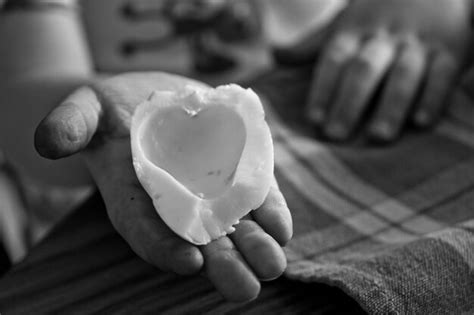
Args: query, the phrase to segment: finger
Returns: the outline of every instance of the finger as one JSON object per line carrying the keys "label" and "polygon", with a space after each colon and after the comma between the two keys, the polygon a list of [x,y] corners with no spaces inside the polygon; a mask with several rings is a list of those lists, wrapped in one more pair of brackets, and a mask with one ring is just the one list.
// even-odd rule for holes
{"label": "finger", "polygon": [[[144,260],[163,271],[170,271],[182,275],[190,275],[198,273],[203,265],[203,258],[201,253],[197,247],[189,243],[168,231],[168,227],[158,218],[156,213],[151,213],[155,210],[150,208],[151,204],[144,205],[143,202],[130,202],[130,205],[123,206],[122,213],[128,212],[135,215],[134,219],[126,215],[122,214],[120,221],[121,223],[116,222],[114,225],[117,230],[127,241],[134,252]],[[136,195],[135,201],[145,196]]]}
{"label": "finger", "polygon": [[371,99],[384,75],[389,67],[395,55],[395,47],[393,41],[388,34],[380,32],[370,39],[365,44],[347,67],[336,99],[324,128],[325,135],[334,140],[346,140],[354,129],[365,111]]}
{"label": "finger", "polygon": [[205,262],[205,272],[207,276],[216,288],[227,300],[235,302],[242,302],[251,300],[257,297],[260,291],[260,282],[250,269],[244,259],[235,247],[232,241],[227,237],[222,237],[202,247],[201,249]]}
{"label": "finger", "polygon": [[284,197],[277,185],[276,180],[274,180],[274,183],[271,188],[266,199],[261,207],[251,212],[253,219],[269,234],[283,247],[292,237],[293,233],[293,227],[291,214]]}
{"label": "finger", "polygon": [[280,276],[286,268],[286,257],[280,245],[254,221],[250,220],[243,220],[236,226],[236,230],[230,236],[235,245],[242,254],[245,259],[255,273],[257,277],[263,280],[271,280]]}
{"label": "finger", "polygon": [[359,38],[354,34],[345,32],[337,35],[334,39],[328,46],[320,60],[316,65],[306,107],[306,114],[310,121],[318,125],[324,121],[327,108],[334,94],[343,69],[346,64],[356,53],[359,46]]}
{"label": "finger", "polygon": [[387,141],[394,140],[399,134],[406,120],[408,114],[421,83],[426,67],[426,54],[420,42],[414,38],[410,37],[403,43],[399,53],[391,69],[388,80],[384,88],[380,103],[373,117],[368,131],[371,138],[378,141]]}
{"label": "finger", "polygon": [[182,239],[172,232],[159,217],[149,197],[140,185],[134,171],[131,158],[129,138],[106,142],[102,147],[92,151],[88,151],[84,156],[104,200],[109,217],[114,227],[128,243],[135,253],[148,262],[162,270],[169,271],[184,275],[193,274],[199,271],[203,264],[203,257],[198,248]]}
{"label": "finger", "polygon": [[[149,263],[164,271],[171,271],[183,275],[189,275],[197,273],[202,267],[203,263],[203,258],[198,248],[175,235],[164,223],[158,216],[145,192],[140,189],[133,190],[129,188],[124,197],[112,203],[108,197],[106,204],[110,218],[115,228],[129,244],[133,251],[143,259]],[[125,196],[130,197],[127,201]]]}
{"label": "finger", "polygon": [[88,87],[84,87],[77,90],[72,94],[60,105],[51,111],[40,123],[36,130],[34,139],[35,143],[35,147],[39,154],[46,158],[55,159],[68,156],[81,150],[89,143],[97,129],[101,108],[100,104],[94,91]]}
{"label": "finger", "polygon": [[427,81],[419,103],[413,118],[415,124],[420,127],[427,127],[433,124],[440,116],[447,99],[455,81],[458,69],[458,66],[453,56],[445,52],[441,51],[434,54],[431,62],[428,66]]}

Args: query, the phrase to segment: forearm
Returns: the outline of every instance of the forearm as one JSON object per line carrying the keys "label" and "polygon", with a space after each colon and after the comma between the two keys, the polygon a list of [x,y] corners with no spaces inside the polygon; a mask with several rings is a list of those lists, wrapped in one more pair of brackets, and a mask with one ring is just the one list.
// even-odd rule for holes
{"label": "forearm", "polygon": [[4,78],[10,81],[14,78],[22,78],[34,76],[40,77],[53,76],[57,77],[62,75],[83,77],[90,76],[92,72],[92,65],[87,45],[85,40],[79,15],[75,7],[76,0],[7,0],[1,10],[0,29],[0,54],[2,58],[0,62],[0,85]]}

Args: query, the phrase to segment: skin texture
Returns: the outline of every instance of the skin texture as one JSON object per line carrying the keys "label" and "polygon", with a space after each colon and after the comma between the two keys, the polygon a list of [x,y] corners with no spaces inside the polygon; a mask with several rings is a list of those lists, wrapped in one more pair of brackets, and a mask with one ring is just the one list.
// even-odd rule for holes
{"label": "skin texture", "polygon": [[360,128],[372,139],[382,142],[392,141],[397,138],[409,120],[419,127],[428,127],[434,124],[441,114],[449,93],[458,76],[467,48],[469,37],[470,0],[356,0],[350,2],[349,6],[327,30],[314,34],[286,52],[286,58],[295,62],[308,61],[318,53],[319,57],[314,67],[312,83],[307,101],[306,112],[309,121],[320,129],[330,140],[347,140]]}
{"label": "skin texture", "polygon": [[115,228],[141,258],[162,270],[184,275],[196,274],[202,271],[227,300],[239,302],[246,301],[256,298],[260,290],[260,280],[273,279],[281,275],[286,267],[286,260],[282,247],[292,237],[292,222],[290,213],[285,201],[275,182],[264,204],[238,224],[234,233],[216,240],[207,245],[198,247],[185,241],[173,233],[160,218],[153,207],[151,200],[139,183],[134,171],[132,163],[129,134],[131,118],[136,107],[150,95],[153,90],[167,90],[179,88],[187,84],[203,84],[186,78],[162,73],[131,73],[99,81],[89,86],[80,88],[57,107],[39,124],[35,136],[35,145],[38,152],[44,157],[55,159],[79,153],[83,156],[104,199],[109,217]]}

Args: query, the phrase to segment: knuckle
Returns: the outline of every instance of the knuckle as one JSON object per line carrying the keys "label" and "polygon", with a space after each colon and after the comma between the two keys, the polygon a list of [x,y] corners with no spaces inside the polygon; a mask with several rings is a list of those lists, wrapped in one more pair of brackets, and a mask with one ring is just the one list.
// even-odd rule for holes
{"label": "knuckle", "polygon": [[346,35],[347,36],[339,36],[329,44],[325,52],[325,56],[324,58],[327,63],[334,65],[339,65],[343,63],[351,56],[352,56],[356,49],[357,45],[356,39]]}

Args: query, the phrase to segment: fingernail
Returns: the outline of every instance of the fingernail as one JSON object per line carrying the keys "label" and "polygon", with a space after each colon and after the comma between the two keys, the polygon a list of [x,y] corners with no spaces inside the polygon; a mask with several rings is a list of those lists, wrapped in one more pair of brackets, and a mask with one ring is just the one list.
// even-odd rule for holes
{"label": "fingernail", "polygon": [[348,135],[348,131],[345,126],[341,123],[337,122],[333,122],[333,123],[328,124],[325,129],[325,134],[329,137],[336,140],[344,140]]}
{"label": "fingernail", "polygon": [[177,273],[183,275],[191,275],[196,273],[201,270],[203,263],[203,258],[201,252],[197,248],[187,245],[180,248],[177,248],[173,254],[174,262],[175,262],[171,268]]}
{"label": "fingernail", "polygon": [[310,121],[316,124],[321,124],[324,120],[325,116],[323,111],[320,109],[315,108],[317,109],[311,108],[308,113],[308,117]]}
{"label": "fingernail", "polygon": [[391,139],[394,135],[394,130],[391,124],[385,121],[379,121],[371,126],[370,133],[371,131],[372,136],[383,140],[387,140]]}
{"label": "fingernail", "polygon": [[421,110],[415,114],[415,115],[414,119],[416,124],[420,126],[425,126],[429,125],[430,121],[430,116],[427,111]]}

